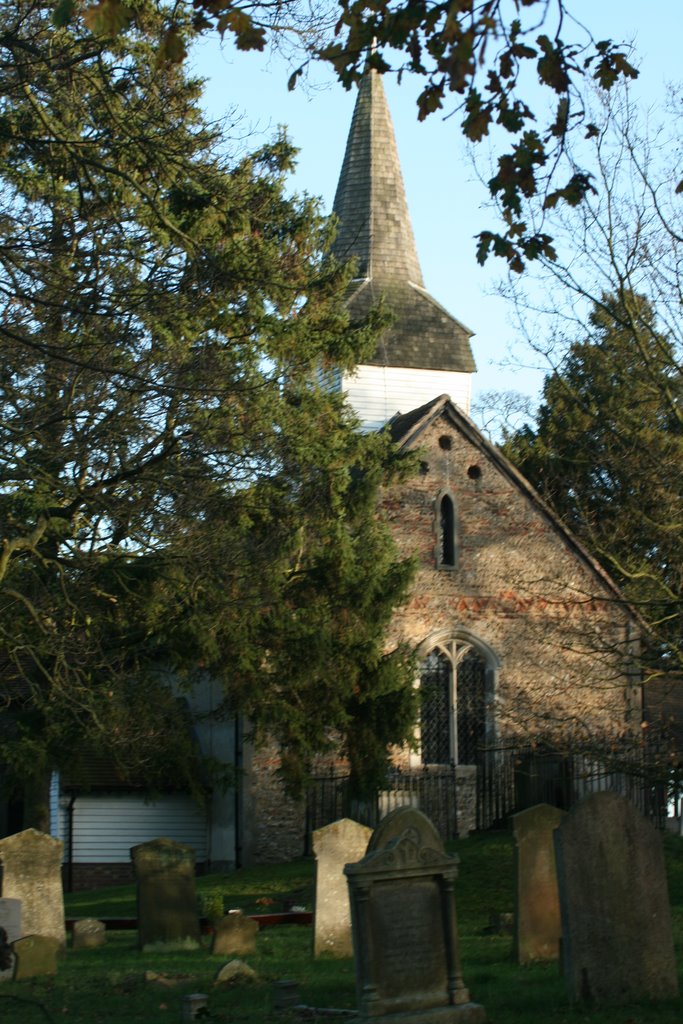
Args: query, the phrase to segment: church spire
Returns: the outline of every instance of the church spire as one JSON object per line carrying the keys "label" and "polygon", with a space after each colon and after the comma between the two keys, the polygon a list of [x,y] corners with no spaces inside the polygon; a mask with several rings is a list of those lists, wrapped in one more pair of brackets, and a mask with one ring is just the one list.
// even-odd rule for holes
{"label": "church spire", "polygon": [[358,276],[384,280],[398,277],[422,286],[423,282],[410,220],[393,127],[380,75],[376,71],[367,70],[360,85],[333,208],[340,224],[334,251],[340,260],[355,256],[358,263]]}
{"label": "church spire", "polygon": [[[340,224],[333,250],[339,260],[357,259],[356,279],[348,301],[352,318],[361,320],[382,297],[394,316],[393,324],[383,333],[377,351],[367,365],[470,375],[476,369],[469,342],[472,332],[452,316],[425,290],[413,235],[392,123],[380,74],[367,68],[360,85],[333,208]],[[440,387],[437,394],[450,388]]]}

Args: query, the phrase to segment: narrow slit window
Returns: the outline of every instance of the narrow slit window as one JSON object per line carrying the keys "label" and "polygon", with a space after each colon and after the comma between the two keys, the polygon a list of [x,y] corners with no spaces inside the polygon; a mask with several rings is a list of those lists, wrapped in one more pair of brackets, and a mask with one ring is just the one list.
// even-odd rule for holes
{"label": "narrow slit window", "polygon": [[454,567],[456,559],[455,526],[455,510],[452,498],[448,495],[444,495],[440,502],[440,562],[443,567]]}

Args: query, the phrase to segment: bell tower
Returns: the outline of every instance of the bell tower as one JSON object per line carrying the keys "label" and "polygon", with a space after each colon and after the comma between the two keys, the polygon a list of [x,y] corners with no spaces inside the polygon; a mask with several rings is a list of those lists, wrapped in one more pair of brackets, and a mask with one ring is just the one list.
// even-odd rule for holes
{"label": "bell tower", "polygon": [[333,207],[340,224],[333,251],[340,261],[356,258],[357,270],[348,301],[352,319],[360,319],[382,298],[395,319],[383,333],[373,357],[350,374],[344,374],[338,382],[367,430],[378,429],[398,413],[405,413],[445,393],[465,412],[469,414],[472,374],[476,369],[470,345],[471,332],[425,290],[410,220],[395,137],[381,76],[370,68],[361,81]]}

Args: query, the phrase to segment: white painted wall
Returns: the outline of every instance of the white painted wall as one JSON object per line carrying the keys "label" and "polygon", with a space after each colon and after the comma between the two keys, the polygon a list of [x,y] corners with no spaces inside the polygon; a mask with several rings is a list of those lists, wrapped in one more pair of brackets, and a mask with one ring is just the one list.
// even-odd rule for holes
{"label": "white painted wall", "polygon": [[[118,863],[130,861],[130,848],[140,843],[164,837],[193,847],[198,863],[207,860],[207,823],[204,811],[187,796],[178,794],[160,796],[156,801],[145,802],[144,795],[122,794],[118,795],[84,795],[76,798],[73,810],[73,863]],[[60,800],[59,827],[59,838],[64,841],[64,861],[69,859],[68,836],[68,797]]]}
{"label": "white painted wall", "polygon": [[472,373],[412,368],[360,365],[353,374],[344,374],[340,387],[346,394],[349,402],[360,418],[365,430],[379,430],[396,413],[405,414],[445,394],[468,415],[470,411]]}

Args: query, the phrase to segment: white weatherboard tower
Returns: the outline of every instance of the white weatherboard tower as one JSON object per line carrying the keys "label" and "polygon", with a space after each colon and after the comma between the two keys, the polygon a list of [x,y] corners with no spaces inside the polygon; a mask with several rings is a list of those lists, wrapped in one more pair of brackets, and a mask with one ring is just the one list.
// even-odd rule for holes
{"label": "white weatherboard tower", "polygon": [[346,394],[366,430],[379,429],[398,413],[406,413],[446,393],[463,412],[470,414],[471,376],[476,369],[470,346],[471,331],[449,313],[425,290],[414,240],[391,118],[379,73],[369,69],[361,82],[333,207],[340,224],[333,252],[340,261],[356,258],[357,269],[348,302],[353,320],[359,320],[382,298],[396,319],[383,334],[373,358],[349,374],[340,374],[334,384]]}

